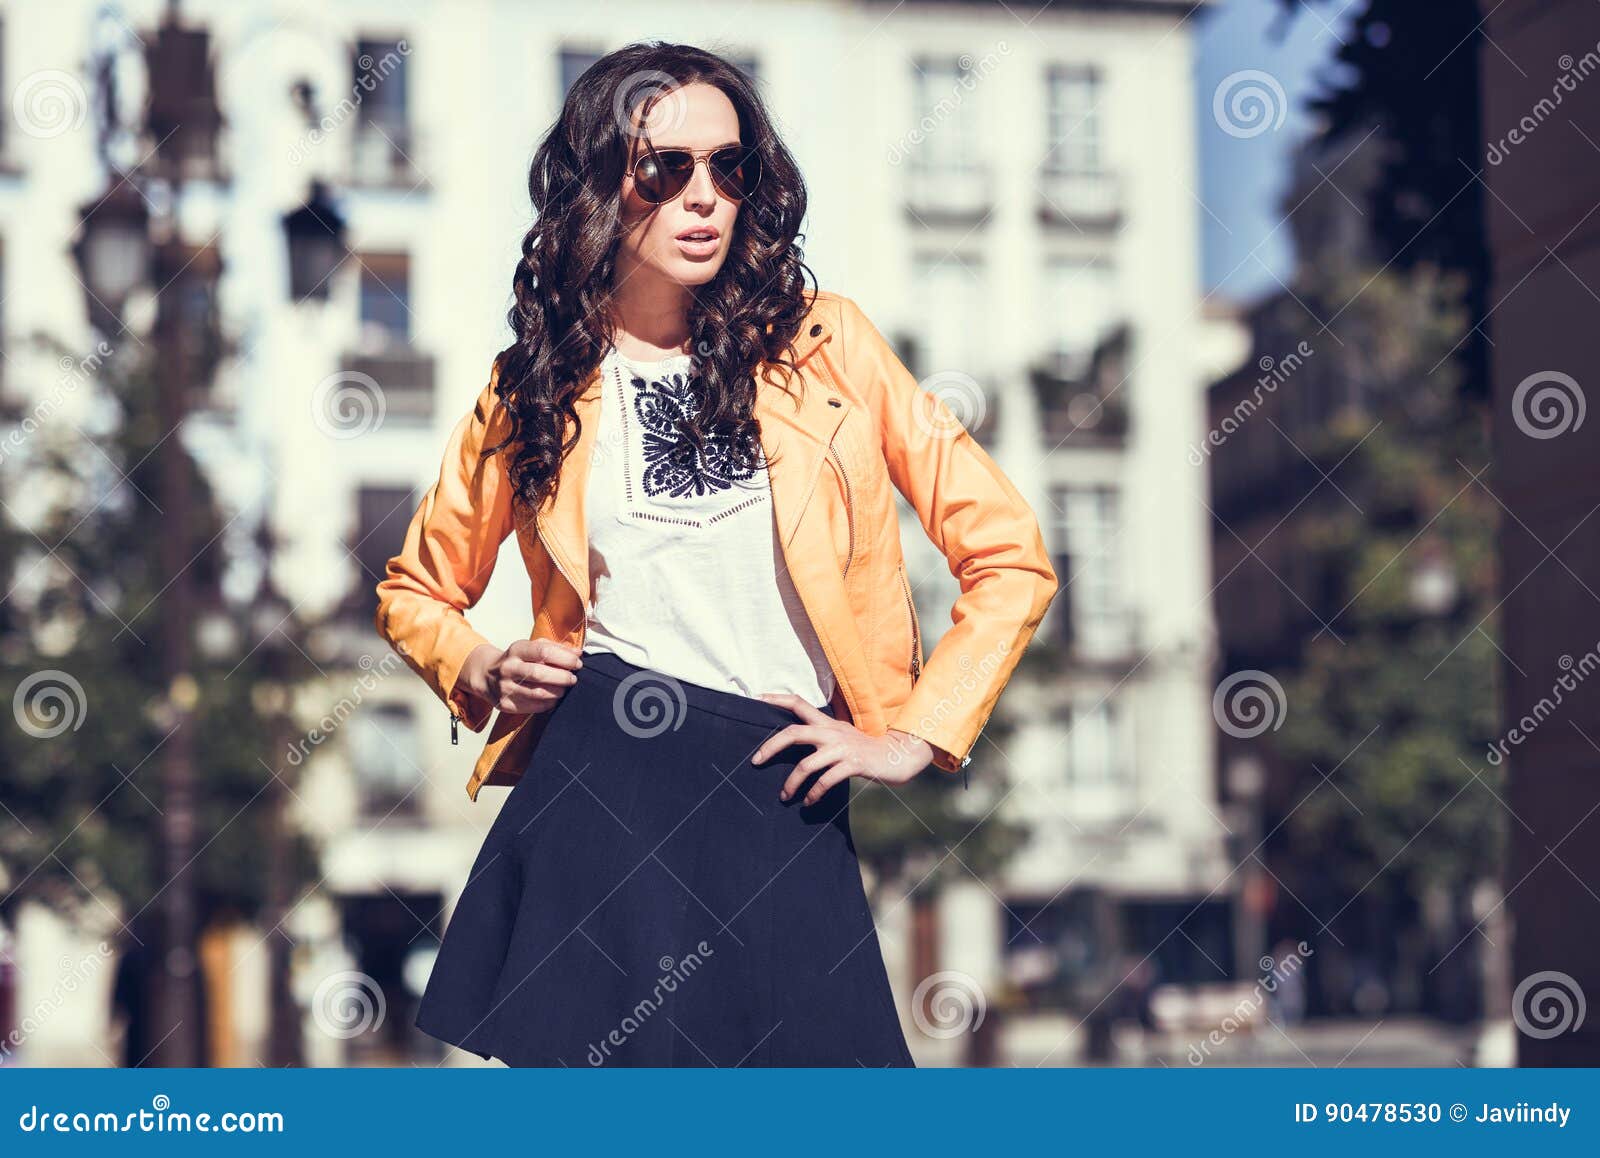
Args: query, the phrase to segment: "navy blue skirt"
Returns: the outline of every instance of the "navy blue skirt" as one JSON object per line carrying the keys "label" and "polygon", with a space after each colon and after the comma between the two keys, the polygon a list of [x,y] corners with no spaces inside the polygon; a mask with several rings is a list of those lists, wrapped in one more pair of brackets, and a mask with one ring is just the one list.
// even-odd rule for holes
{"label": "navy blue skirt", "polygon": [[688,684],[605,653],[587,653],[578,677],[553,710],[527,769],[503,801],[447,928],[415,1022],[428,1035],[511,1066],[914,1066],[896,1011],[849,827],[850,780],[837,784],[812,806],[778,800],[779,787],[812,746],[794,744],[759,766],[748,761],[763,741],[797,717],[763,700]]}

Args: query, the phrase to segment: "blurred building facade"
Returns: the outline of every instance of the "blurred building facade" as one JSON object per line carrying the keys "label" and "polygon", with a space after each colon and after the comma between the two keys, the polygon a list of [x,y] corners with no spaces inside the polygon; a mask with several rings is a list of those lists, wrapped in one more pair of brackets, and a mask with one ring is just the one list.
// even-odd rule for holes
{"label": "blurred building facade", "polygon": [[[1184,457],[1205,431],[1204,385],[1243,354],[1233,327],[1204,310],[1199,271],[1190,2],[1054,4],[1021,17],[1003,5],[796,3],[731,8],[718,48],[756,75],[811,188],[806,254],[822,285],[854,296],[921,377],[962,415],[1038,510],[1064,586],[1037,643],[1040,677],[1017,681],[1005,704],[1017,725],[1005,748],[983,747],[973,765],[1002,766],[1009,785],[997,806],[1029,829],[1028,844],[999,879],[963,881],[942,894],[932,948],[913,953],[912,905],[895,902],[880,914],[887,956],[915,1050],[930,1063],[959,1060],[956,1042],[916,1033],[918,995],[928,970],[959,972],[1011,1009],[1009,1051],[1062,1065],[1082,1052],[1075,1020],[1116,985],[1121,955],[1150,956],[1161,980],[1214,981],[1233,972],[1224,827],[1216,814],[1206,486]],[[512,263],[526,224],[525,166],[570,83],[597,55],[639,37],[683,38],[705,8],[621,4],[604,15],[533,0],[302,3],[187,0],[180,19],[205,37],[179,214],[198,313],[230,345],[185,436],[244,525],[263,517],[282,536],[275,578],[292,605],[329,622],[316,655],[329,677],[301,703],[309,732],[296,751],[297,818],[325,847],[323,882],[291,915],[312,1064],[427,1057],[431,1042],[410,1030],[411,1004],[501,793],[471,805],[462,789],[478,738],[451,747],[448,713],[372,633],[372,589],[501,345]],[[3,330],[92,342],[69,255],[77,207],[105,190],[88,127],[20,135],[9,126],[0,146],[0,257],[7,294]],[[94,92],[82,63],[109,40],[124,47],[135,92],[142,41],[167,5],[66,0],[51,6],[0,4],[5,91],[48,78],[85,112]],[[334,191],[352,254],[322,287],[326,301],[293,302],[282,224],[318,181]],[[233,1063],[261,1057],[265,956],[258,929],[226,946]],[[319,981],[347,970],[369,979],[389,1011],[383,1033],[350,1038],[318,1014]],[[903,530],[928,650],[935,646],[955,582],[907,509]],[[531,616],[513,543],[472,620],[493,640],[525,637]],[[41,1034],[37,1059],[94,1063],[107,1027],[83,1025],[60,1042]],[[9,349],[5,373],[17,393],[53,376],[53,362]]]}
{"label": "blurred building facade", "polygon": [[[1591,521],[1600,503],[1594,418],[1584,421],[1597,353],[1592,301],[1600,284],[1600,168],[1592,154],[1600,140],[1600,89],[1588,83],[1600,52],[1600,15],[1593,6],[1566,0],[1545,4],[1513,0],[1503,5],[1482,5],[1486,40],[1479,46],[1484,131],[1497,146],[1484,173],[1492,263],[1493,417],[1497,491],[1509,513],[1500,525],[1506,691],[1501,742],[1509,772],[1507,804],[1520,823],[1511,825],[1506,907],[1517,932],[1512,951],[1513,1016],[1524,1031],[1517,1039],[1518,1065],[1594,1066],[1600,1058],[1600,1022],[1583,1016],[1586,995],[1600,993],[1600,945],[1586,932],[1596,899],[1591,883],[1600,877],[1600,843],[1592,838],[1600,803],[1592,722],[1600,705],[1590,672],[1600,634],[1600,554]],[[1539,68],[1519,69],[1514,61],[1541,62]]]}

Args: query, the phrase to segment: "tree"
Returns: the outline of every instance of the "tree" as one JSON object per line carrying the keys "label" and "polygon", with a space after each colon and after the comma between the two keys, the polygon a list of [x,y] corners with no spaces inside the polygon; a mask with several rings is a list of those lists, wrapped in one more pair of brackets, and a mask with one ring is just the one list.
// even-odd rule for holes
{"label": "tree", "polygon": [[[164,881],[159,842],[162,798],[151,760],[169,733],[168,694],[192,697],[199,781],[194,848],[200,924],[256,916],[275,872],[286,874],[295,889],[313,879],[311,850],[299,839],[288,844],[286,863],[275,863],[269,785],[286,760],[273,738],[292,733],[285,703],[262,702],[263,683],[296,684],[315,674],[301,651],[262,636],[244,606],[228,606],[218,595],[227,557],[224,524],[205,475],[186,454],[195,518],[185,534],[195,590],[206,594],[200,606],[181,610],[195,639],[193,677],[165,687],[151,649],[168,575],[162,573],[158,546],[165,516],[155,503],[156,447],[167,435],[155,418],[161,381],[150,356],[131,342],[91,374],[92,414],[82,430],[61,413],[39,409],[18,415],[0,481],[7,498],[0,523],[0,564],[5,567],[4,642],[0,647],[0,688],[14,707],[15,725],[0,731],[0,792],[11,822],[0,828],[0,919],[13,924],[18,907],[31,900],[78,922],[113,926],[123,951],[161,944],[153,929]],[[286,640],[302,630],[291,620],[277,627]]]}

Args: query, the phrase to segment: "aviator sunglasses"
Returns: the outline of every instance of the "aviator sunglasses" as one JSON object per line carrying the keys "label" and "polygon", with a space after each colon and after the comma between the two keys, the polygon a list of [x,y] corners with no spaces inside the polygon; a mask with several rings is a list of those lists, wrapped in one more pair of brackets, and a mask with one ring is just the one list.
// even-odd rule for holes
{"label": "aviator sunglasses", "polygon": [[645,202],[660,205],[678,196],[690,182],[696,164],[701,160],[705,161],[715,187],[722,196],[734,201],[742,201],[755,191],[761,176],[760,158],[755,149],[740,144],[696,153],[686,149],[670,148],[657,150],[649,147],[634,163],[628,174],[633,177],[635,190]]}

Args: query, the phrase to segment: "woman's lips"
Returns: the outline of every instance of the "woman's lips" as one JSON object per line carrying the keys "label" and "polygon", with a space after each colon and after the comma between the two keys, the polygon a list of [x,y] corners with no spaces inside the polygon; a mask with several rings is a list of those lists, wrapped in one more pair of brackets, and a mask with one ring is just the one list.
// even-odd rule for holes
{"label": "woman's lips", "polygon": [[718,251],[720,239],[716,238],[697,240],[681,237],[675,239],[676,244],[684,255],[688,257],[702,259],[714,256]]}

